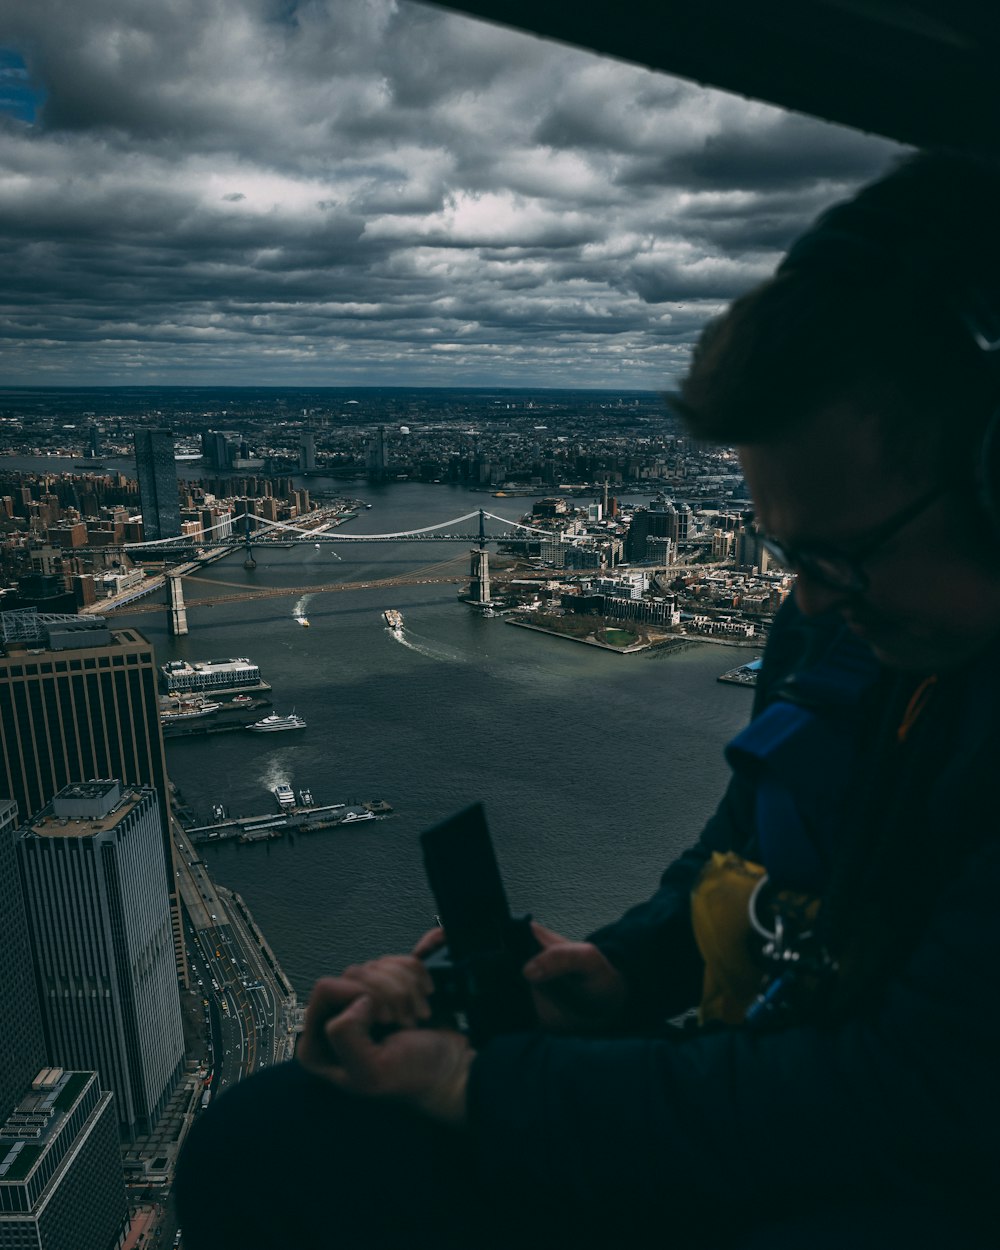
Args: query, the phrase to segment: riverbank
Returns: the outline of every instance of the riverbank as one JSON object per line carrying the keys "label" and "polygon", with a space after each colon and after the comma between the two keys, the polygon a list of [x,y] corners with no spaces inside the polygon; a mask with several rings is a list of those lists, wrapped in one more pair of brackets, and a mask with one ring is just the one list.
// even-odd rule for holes
{"label": "riverbank", "polygon": [[648,650],[667,651],[681,650],[693,645],[705,644],[762,651],[766,640],[764,636],[758,636],[752,639],[721,638],[716,636],[691,634],[667,635],[641,639],[635,643],[622,647],[601,641],[592,636],[578,636],[525,621],[509,619],[505,623],[549,635],[558,638],[621,654],[631,654]]}
{"label": "riverbank", "polygon": [[602,642],[591,636],[576,636],[523,621],[513,620],[506,620],[506,624],[546,634],[555,637],[579,643],[620,654],[630,654],[646,650],[657,644],[650,641],[639,641],[624,647],[618,647],[608,643]]}

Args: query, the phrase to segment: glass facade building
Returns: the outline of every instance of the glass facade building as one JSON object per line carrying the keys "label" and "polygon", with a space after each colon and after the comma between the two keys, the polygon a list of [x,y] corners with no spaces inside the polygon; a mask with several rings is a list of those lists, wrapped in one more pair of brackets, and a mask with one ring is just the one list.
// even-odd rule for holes
{"label": "glass facade building", "polygon": [[142,429],[135,432],[135,458],[143,525],[144,539],[165,539],[180,536],[181,528],[177,478],[173,436],[168,429]]}

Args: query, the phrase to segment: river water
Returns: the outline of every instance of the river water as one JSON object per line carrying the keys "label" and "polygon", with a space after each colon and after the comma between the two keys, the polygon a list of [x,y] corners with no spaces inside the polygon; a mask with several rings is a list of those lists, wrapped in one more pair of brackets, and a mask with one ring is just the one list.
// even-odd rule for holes
{"label": "river water", "polygon": [[[249,656],[272,685],[275,711],[301,713],[309,724],[305,731],[263,735],[240,732],[167,742],[168,772],[200,817],[219,801],[240,816],[274,810],[270,787],[279,781],[311,789],[317,804],[383,798],[396,810],[389,819],[248,846],[229,843],[201,849],[215,879],[244,895],[297,990],[305,992],[315,977],[384,951],[406,949],[431,923],[435,908],[422,876],[419,831],[474,800],[484,800],[512,907],[576,937],[652,892],[664,865],[695,837],[726,782],[721,748],[748,716],[751,692],[714,679],[752,654],[706,643],[669,655],[648,652],[624,656],[512,627],[501,618],[485,619],[457,601],[455,585],[408,585],[386,590],[332,592],[224,603],[189,609],[189,636],[170,638],[165,612],[117,618],[140,628],[154,643],[159,661]],[[246,572],[239,552],[202,571],[207,582],[185,582],[188,599],[249,587],[302,586],[410,573],[468,551],[460,544],[338,544],[258,552],[256,571]],[[498,500],[452,487],[404,483],[378,488],[359,483],[329,487],[372,502],[343,532],[383,533],[432,524],[481,506],[514,519],[530,507],[530,499]],[[384,628],[380,612],[389,606],[402,610],[406,628],[400,641]],[[310,629],[295,623],[296,611],[308,615]]]}

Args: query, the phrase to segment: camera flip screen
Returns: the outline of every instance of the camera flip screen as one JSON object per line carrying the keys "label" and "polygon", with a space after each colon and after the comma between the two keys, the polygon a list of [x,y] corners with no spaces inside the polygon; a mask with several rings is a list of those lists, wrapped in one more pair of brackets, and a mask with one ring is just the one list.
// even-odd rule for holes
{"label": "camera flip screen", "polygon": [[482,804],[477,803],[421,834],[427,878],[436,901],[452,958],[461,961],[479,951],[502,948],[511,918],[504,888],[490,838]]}

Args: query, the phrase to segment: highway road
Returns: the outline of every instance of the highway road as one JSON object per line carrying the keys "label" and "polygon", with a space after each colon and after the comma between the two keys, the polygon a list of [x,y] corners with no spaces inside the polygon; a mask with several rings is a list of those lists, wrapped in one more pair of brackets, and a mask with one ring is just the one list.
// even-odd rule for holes
{"label": "highway road", "polygon": [[211,1043],[211,1068],[210,1087],[213,1096],[264,1067],[283,1060],[291,1051],[296,999],[279,971],[271,966],[258,933],[241,899],[217,887],[182,829],[175,825],[174,836],[178,860],[178,883],[185,912],[185,937],[190,973],[190,989],[200,995],[210,1029]]}

